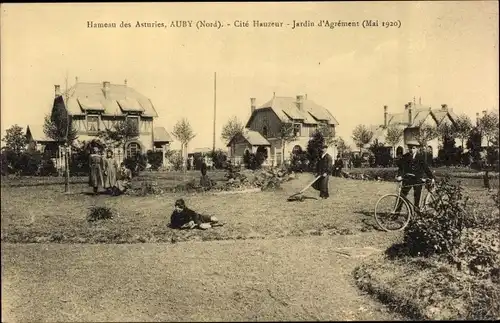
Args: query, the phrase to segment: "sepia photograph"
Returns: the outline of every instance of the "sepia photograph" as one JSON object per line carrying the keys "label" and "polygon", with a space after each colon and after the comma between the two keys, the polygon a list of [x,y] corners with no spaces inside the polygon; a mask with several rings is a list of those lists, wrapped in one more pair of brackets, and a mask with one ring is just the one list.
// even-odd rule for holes
{"label": "sepia photograph", "polygon": [[499,5],[497,1],[303,1],[297,2],[4,3],[0,4],[1,238],[1,322],[169,322],[496,320],[500,320],[499,69]]}

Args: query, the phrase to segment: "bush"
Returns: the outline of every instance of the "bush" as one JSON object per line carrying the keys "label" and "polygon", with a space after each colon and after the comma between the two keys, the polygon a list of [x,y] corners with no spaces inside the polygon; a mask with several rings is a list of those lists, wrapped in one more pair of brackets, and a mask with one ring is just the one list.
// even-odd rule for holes
{"label": "bush", "polygon": [[454,185],[449,182],[449,178],[446,178],[438,184],[434,194],[437,198],[431,202],[430,211],[416,213],[404,231],[404,242],[410,255],[415,256],[422,256],[426,257],[435,254],[445,254],[450,256],[454,260],[456,256],[456,247],[459,243],[462,233],[465,228],[465,224],[470,216],[467,212],[468,197],[464,196],[463,190],[460,185]]}
{"label": "bush", "polygon": [[210,158],[211,156],[214,166],[214,168],[219,169],[224,169],[225,164],[227,160],[227,155],[223,150],[219,149],[215,150],[210,153]]}
{"label": "bush", "polygon": [[290,160],[289,171],[300,172],[305,172],[309,170],[309,162],[308,157],[306,152],[298,151],[300,152],[292,152]]}
{"label": "bush", "polygon": [[260,168],[265,160],[267,156],[266,157],[265,153],[258,152],[254,154],[249,152],[250,151],[246,151],[243,157],[243,162],[246,168],[248,169],[255,170]]}
{"label": "bush", "polygon": [[177,171],[182,170],[183,164],[183,158],[180,151],[177,151],[173,152],[169,160],[172,165],[173,170]]}
{"label": "bush", "polygon": [[107,207],[95,206],[94,206],[89,209],[89,213],[87,219],[90,222],[94,222],[100,220],[112,219],[113,217],[113,213],[111,209]]}
{"label": "bush", "polygon": [[157,151],[155,152],[151,150],[150,149],[147,153],[147,160],[151,166],[151,169],[156,171],[157,170],[162,166],[163,162],[163,152],[161,151]]}
{"label": "bush", "polygon": [[56,176],[59,174],[58,173],[53,161],[50,159],[43,159],[39,168],[38,175],[41,176]]}
{"label": "bush", "polygon": [[125,158],[124,162],[126,167],[132,171],[133,176],[137,176],[140,172],[145,170],[147,162],[148,162],[147,157],[146,155],[141,154],[137,154],[137,155],[133,157],[129,157]]}

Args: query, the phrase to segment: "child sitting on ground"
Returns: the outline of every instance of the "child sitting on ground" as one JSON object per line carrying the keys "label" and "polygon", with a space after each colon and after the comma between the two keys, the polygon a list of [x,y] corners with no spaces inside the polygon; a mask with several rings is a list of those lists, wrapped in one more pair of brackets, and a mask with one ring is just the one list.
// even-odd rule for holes
{"label": "child sitting on ground", "polygon": [[186,207],[185,203],[183,199],[178,199],[175,203],[175,207],[173,212],[171,216],[171,220],[170,227],[177,229],[192,229],[196,227],[205,230],[214,226],[220,225],[218,220],[215,216],[211,216],[200,214]]}

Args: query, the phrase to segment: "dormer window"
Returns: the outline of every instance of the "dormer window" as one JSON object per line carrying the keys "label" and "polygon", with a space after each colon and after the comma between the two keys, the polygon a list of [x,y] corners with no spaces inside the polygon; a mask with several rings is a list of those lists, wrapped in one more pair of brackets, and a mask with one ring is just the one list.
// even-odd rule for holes
{"label": "dormer window", "polygon": [[300,136],[301,130],[301,124],[299,123],[294,123],[293,126],[293,130],[294,136]]}

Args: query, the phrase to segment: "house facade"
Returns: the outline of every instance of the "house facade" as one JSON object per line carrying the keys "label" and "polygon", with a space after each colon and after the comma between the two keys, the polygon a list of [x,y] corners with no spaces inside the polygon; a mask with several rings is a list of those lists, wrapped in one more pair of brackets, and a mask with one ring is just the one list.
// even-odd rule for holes
{"label": "house facade", "polygon": [[[127,85],[126,80],[124,84],[112,84],[107,81],[100,83],[83,83],[76,80],[75,84],[64,93],[62,93],[59,85],[55,85],[55,93],[54,104],[63,103],[65,108],[72,119],[73,127],[77,130],[78,141],[90,141],[97,138],[100,131],[111,129],[116,123],[128,120],[136,124],[138,131],[137,136],[125,144],[125,148],[114,148],[115,157],[121,160],[127,157],[141,153],[145,153],[149,150],[160,151],[166,150],[172,141],[171,137],[164,127],[156,126],[154,120],[159,116],[151,100]],[[30,125],[27,129],[27,135],[33,148],[43,150],[47,143],[45,136],[40,131],[43,127]]]}
{"label": "house facade", "polygon": [[[334,134],[338,122],[327,109],[317,104],[313,101],[302,95],[297,95],[295,98],[291,97],[278,97],[273,94],[273,98],[268,101],[259,107],[257,107],[255,98],[250,98],[250,110],[251,114],[247,122],[243,133],[232,138],[227,146],[229,155],[232,160],[237,163],[241,163],[246,150],[255,153],[258,151],[266,152],[268,157],[264,163],[266,165],[278,166],[290,159],[290,155],[294,149],[300,149],[305,151],[309,140],[314,131],[321,125],[331,127]],[[283,124],[290,125],[293,129],[296,139],[290,142],[284,142],[280,137],[281,129]],[[328,152],[335,158],[335,150],[333,146],[328,148]]]}
{"label": "house facade", "polygon": [[[370,129],[374,134],[373,138],[371,143],[376,142],[383,143],[385,147],[391,150],[392,155],[396,157],[401,155],[407,152],[407,142],[416,140],[420,129],[424,125],[429,125],[435,127],[445,124],[453,124],[458,116],[446,104],[442,104],[440,109],[433,109],[429,106],[425,106],[420,103],[409,102],[405,105],[404,112],[398,113],[388,113],[388,106],[384,106],[384,123],[381,125],[371,126]],[[396,145],[392,146],[388,144],[386,139],[388,127],[396,127],[401,129],[403,134],[400,140]],[[439,137],[427,142],[426,152],[432,153],[433,158],[437,157],[441,143]]]}

